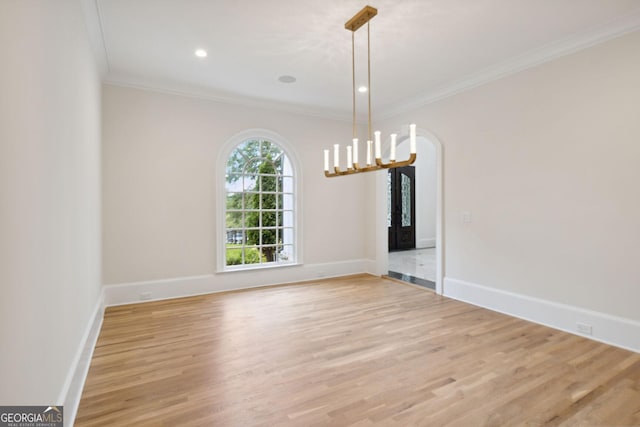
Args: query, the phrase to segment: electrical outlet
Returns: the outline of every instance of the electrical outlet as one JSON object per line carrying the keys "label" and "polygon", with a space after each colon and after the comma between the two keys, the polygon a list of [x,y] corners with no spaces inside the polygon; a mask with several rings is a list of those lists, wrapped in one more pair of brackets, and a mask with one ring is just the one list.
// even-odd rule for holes
{"label": "electrical outlet", "polygon": [[587,335],[592,335],[593,330],[592,325],[587,324],[578,322],[577,325],[577,332]]}
{"label": "electrical outlet", "polygon": [[139,294],[139,299],[142,300],[151,300],[152,298],[152,293],[150,292],[143,292]]}
{"label": "electrical outlet", "polygon": [[463,223],[470,223],[471,221],[471,212],[467,211],[465,211],[461,213],[461,219]]}

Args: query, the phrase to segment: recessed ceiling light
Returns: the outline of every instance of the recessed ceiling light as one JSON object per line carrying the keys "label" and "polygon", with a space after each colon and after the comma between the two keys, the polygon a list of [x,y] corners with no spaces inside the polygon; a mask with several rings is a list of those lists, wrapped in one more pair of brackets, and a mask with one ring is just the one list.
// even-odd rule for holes
{"label": "recessed ceiling light", "polygon": [[358,89],[359,92],[362,93],[366,93],[367,91],[367,87],[365,86],[360,86]]}
{"label": "recessed ceiling light", "polygon": [[202,49],[198,49],[195,51],[195,55],[198,57],[202,58],[207,57],[207,53],[206,50]]}
{"label": "recessed ceiling light", "polygon": [[279,81],[283,83],[292,83],[296,82],[296,78],[293,76],[287,75],[283,75],[279,77],[278,80]]}

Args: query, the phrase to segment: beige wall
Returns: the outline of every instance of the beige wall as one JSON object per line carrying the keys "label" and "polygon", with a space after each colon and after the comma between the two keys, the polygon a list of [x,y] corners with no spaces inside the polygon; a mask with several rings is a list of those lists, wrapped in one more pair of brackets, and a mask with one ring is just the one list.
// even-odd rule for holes
{"label": "beige wall", "polygon": [[[104,255],[103,259],[104,283],[115,284],[213,274],[216,269],[216,179],[223,178],[223,171],[215,169],[220,148],[235,134],[248,129],[263,128],[279,134],[293,146],[302,168],[302,223],[304,264],[319,264],[355,260],[365,258],[365,228],[360,216],[363,210],[365,181],[360,177],[344,179],[326,179],[323,174],[323,149],[337,142],[350,142],[351,124],[293,114],[219,103],[211,101],[109,85],[104,85],[103,158]],[[274,283],[287,280],[288,269],[265,270],[259,277],[260,283]],[[230,276],[243,273],[226,273],[218,280],[227,282]]]}
{"label": "beige wall", "polygon": [[0,1],[0,181],[0,282],[2,293],[0,300],[0,405],[38,405],[63,404],[71,373],[100,294],[100,82],[86,35],[80,3],[74,0],[44,1]]}
{"label": "beige wall", "polygon": [[[444,146],[445,276],[451,278],[640,321],[640,264],[638,260],[640,236],[640,108],[640,31],[505,78],[385,121],[382,130],[389,133],[412,121],[435,134]],[[464,224],[459,217],[465,210],[472,214],[472,223]]]}

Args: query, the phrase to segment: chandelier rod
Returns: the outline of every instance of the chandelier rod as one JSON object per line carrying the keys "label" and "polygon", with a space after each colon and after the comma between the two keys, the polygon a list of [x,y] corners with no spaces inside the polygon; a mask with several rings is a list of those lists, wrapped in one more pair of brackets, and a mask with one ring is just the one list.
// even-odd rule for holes
{"label": "chandelier rod", "polygon": [[353,138],[357,138],[356,119],[356,90],[355,67],[355,32],[352,32],[352,86],[353,108]]}
{"label": "chandelier rod", "polygon": [[372,139],[372,132],[371,109],[371,72],[370,49],[370,23],[371,22],[367,21],[367,46],[368,76],[368,89],[367,87],[368,95],[368,140],[371,141]]}

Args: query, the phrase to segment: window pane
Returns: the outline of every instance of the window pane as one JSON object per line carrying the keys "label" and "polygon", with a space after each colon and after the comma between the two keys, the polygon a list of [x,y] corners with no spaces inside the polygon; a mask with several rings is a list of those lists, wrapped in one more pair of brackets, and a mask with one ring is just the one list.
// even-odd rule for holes
{"label": "window pane", "polygon": [[244,263],[247,264],[256,264],[264,262],[264,258],[261,255],[261,253],[259,249],[255,247],[245,247],[244,250]]}
{"label": "window pane", "polygon": [[226,265],[230,266],[233,265],[239,265],[243,264],[242,253],[242,247],[231,247],[227,244],[226,257]]}
{"label": "window pane", "polygon": [[243,190],[242,181],[242,175],[234,174],[226,174],[225,177],[225,190],[228,192],[240,192]]}
{"label": "window pane", "polygon": [[264,211],[261,213],[262,217],[262,227],[274,227],[278,225],[276,221],[277,217],[276,212],[274,211],[268,212],[264,212]]}
{"label": "window pane", "polygon": [[236,247],[233,245],[240,245],[244,243],[244,238],[245,232],[241,229],[230,229],[226,231],[226,238],[227,248]]}
{"label": "window pane", "polygon": [[260,209],[260,194],[258,193],[245,193],[244,196],[245,209],[248,210],[255,210]]}
{"label": "window pane", "polygon": [[282,192],[287,193],[292,193],[294,188],[293,185],[293,178],[291,177],[283,177],[282,180]]}
{"label": "window pane", "polygon": [[243,211],[227,211],[226,216],[226,225],[225,223],[227,229],[240,229],[244,228],[243,217]]}
{"label": "window pane", "polygon": [[260,231],[261,237],[261,245],[272,245],[278,242],[276,241],[277,233],[275,228],[270,229],[263,229]]}
{"label": "window pane", "polygon": [[238,209],[242,209],[243,205],[242,201],[243,199],[243,193],[227,193],[226,200],[226,209],[230,209],[234,210]]}
{"label": "window pane", "polygon": [[294,229],[289,227],[286,227],[282,229],[281,234],[281,242],[286,245],[292,245],[294,242]]}
{"label": "window pane", "polygon": [[391,198],[391,173],[387,173],[387,227],[391,227],[392,225],[392,219]]}
{"label": "window pane", "polygon": [[261,208],[264,210],[273,210],[277,208],[276,202],[277,198],[275,194],[262,194],[261,196],[260,194],[261,202]]}
{"label": "window pane", "polygon": [[289,194],[284,194],[283,197],[283,209],[289,210],[293,210],[294,206],[293,197],[293,195]]}
{"label": "window pane", "polygon": [[407,227],[411,226],[411,181],[409,177],[403,173],[401,175],[401,193],[402,215],[402,227]]}
{"label": "window pane", "polygon": [[242,190],[246,192],[247,191],[254,191],[258,190],[256,186],[256,183],[257,177],[253,175],[246,175],[241,178],[242,184]]}
{"label": "window pane", "polygon": [[282,225],[286,227],[291,227],[295,224],[293,224],[294,220],[293,211],[283,211],[282,214],[282,220],[280,225]]}
{"label": "window pane", "polygon": [[284,262],[290,262],[294,261],[293,256],[293,246],[291,245],[283,245],[285,246],[281,246],[280,245],[278,257],[279,255],[279,261]]}

